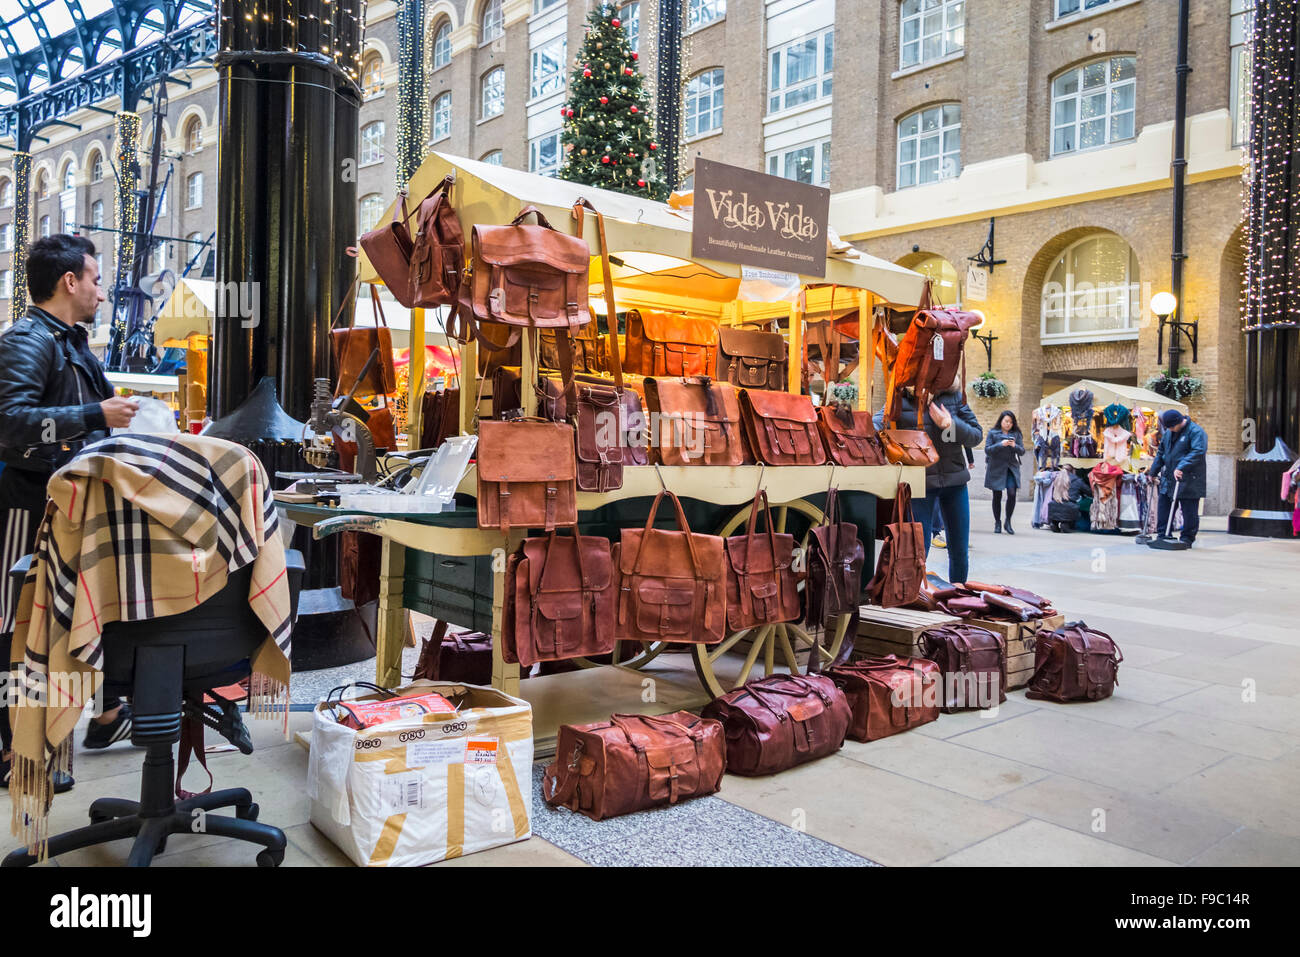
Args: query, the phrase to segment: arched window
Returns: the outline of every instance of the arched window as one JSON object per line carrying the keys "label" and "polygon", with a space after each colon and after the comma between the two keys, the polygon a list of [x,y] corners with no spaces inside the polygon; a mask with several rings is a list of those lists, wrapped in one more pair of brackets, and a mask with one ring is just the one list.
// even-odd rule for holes
{"label": "arched window", "polygon": [[201,122],[199,116],[191,116],[187,121],[183,132],[184,150],[188,153],[197,153],[202,147],[202,141]]}
{"label": "arched window", "polygon": [[385,125],[383,121],[376,121],[364,126],[361,131],[360,164],[363,166],[382,162],[384,158]]}
{"label": "arched window", "polygon": [[91,182],[95,184],[102,182],[104,178],[104,163],[102,154],[97,150],[92,154],[90,162]]}
{"label": "arched window", "polygon": [[39,235],[42,237],[47,237],[51,235],[51,218],[48,214],[41,217],[39,221]]}
{"label": "arched window", "polygon": [[480,21],[480,44],[487,43],[502,37],[504,31],[503,0],[487,0]]}
{"label": "arched window", "polygon": [[485,119],[499,115],[504,111],[505,99],[505,70],[501,67],[497,67],[485,74],[481,81],[481,117]]}
{"label": "arched window", "polygon": [[98,228],[104,227],[104,202],[101,200],[95,200],[91,206],[91,226]]}
{"label": "arched window", "polygon": [[43,199],[49,196],[49,186],[50,180],[48,171],[43,169],[38,173],[36,194],[38,199]]}
{"label": "arched window", "polygon": [[62,178],[62,188],[65,190],[75,188],[76,167],[70,160],[64,167]]}
{"label": "arched window", "polygon": [[1129,245],[1113,233],[1098,233],[1074,243],[1060,255],[1049,270],[1043,289],[1041,334],[1043,341],[1136,338],[1141,317],[1140,280],[1137,258]]}
{"label": "arched window", "polygon": [[362,86],[363,94],[368,97],[382,92],[384,87],[382,76],[383,63],[380,55],[376,53],[369,56],[364,62],[362,72]]}
{"label": "arched window", "polygon": [[718,68],[702,72],[689,80],[686,87],[685,106],[685,135],[689,138],[712,132],[718,132],[722,130],[724,91],[724,69]]}
{"label": "arched window", "polygon": [[501,150],[494,150],[484,155],[481,159],[485,164],[499,166],[503,165],[503,154]]}
{"label": "arched window", "polygon": [[451,132],[452,93],[448,91],[441,94],[435,99],[432,114],[432,141],[436,142],[449,136]]}
{"label": "arched window", "polygon": [[449,21],[443,20],[436,29],[434,35],[432,57],[433,69],[436,70],[450,63],[452,54],[451,43],[451,37],[452,29]]}
{"label": "arched window", "polygon": [[964,48],[964,14],[965,0],[903,0],[900,9],[900,68],[906,68],[940,59]]}
{"label": "arched window", "polygon": [[1052,136],[1051,151],[1052,156],[1101,147],[1135,137],[1136,57],[1118,56],[1095,61],[1067,71],[1052,81]]}
{"label": "arched window", "polygon": [[961,307],[961,291],[958,274],[954,266],[942,256],[928,256],[909,268],[928,277],[932,282],[936,304],[945,307]]}
{"label": "arched window", "polygon": [[711,23],[724,17],[726,10],[726,0],[690,0],[688,10],[688,29],[693,29]]}
{"label": "arched window", "polygon": [[360,199],[358,222],[359,233],[363,235],[375,229],[384,211],[385,206],[382,196],[378,194],[370,194]]}
{"label": "arched window", "polygon": [[0,182],[0,208],[7,208],[14,206],[14,186],[12,180],[6,179]]}
{"label": "arched window", "polygon": [[631,50],[637,53],[639,49],[640,5],[639,0],[634,0],[634,2],[628,3],[621,8],[619,16],[624,30],[627,36]]}
{"label": "arched window", "polygon": [[944,104],[917,111],[903,118],[898,125],[898,155],[897,188],[901,189],[934,182],[957,176],[961,169],[961,115],[960,104]]}

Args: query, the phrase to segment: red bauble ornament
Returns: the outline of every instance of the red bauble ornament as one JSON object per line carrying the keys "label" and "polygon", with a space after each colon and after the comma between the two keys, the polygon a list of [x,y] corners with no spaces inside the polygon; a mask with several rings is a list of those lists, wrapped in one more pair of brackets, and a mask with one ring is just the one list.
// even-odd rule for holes
{"label": "red bauble ornament", "polygon": [[636,51],[631,53],[631,58],[635,61],[639,59],[639,55]]}
{"label": "red bauble ornament", "polygon": [[657,144],[653,142],[652,141],[649,145],[650,150],[657,150]]}
{"label": "red bauble ornament", "polygon": [[601,162],[604,164],[610,164],[611,160],[610,156],[606,155],[602,157]]}
{"label": "red bauble ornament", "polygon": [[603,105],[605,105],[609,102],[607,97],[601,96],[598,101]]}
{"label": "red bauble ornament", "polygon": [[642,179],[637,179],[637,186],[644,188],[646,185],[646,181]]}
{"label": "red bauble ornament", "polygon": [[634,72],[632,68],[628,67],[624,70],[625,75],[632,76]]}
{"label": "red bauble ornament", "polygon": [[634,105],[632,107],[631,105],[629,112],[633,114],[639,113],[638,112],[638,107]]}
{"label": "red bauble ornament", "polygon": [[568,115],[567,107],[561,106],[561,113],[562,117],[567,117]]}
{"label": "red bauble ornament", "polygon": [[592,75],[592,71],[588,68],[583,69],[583,78],[590,78]]}
{"label": "red bauble ornament", "polygon": [[621,22],[617,17],[611,20],[611,25],[616,28],[621,26]]}

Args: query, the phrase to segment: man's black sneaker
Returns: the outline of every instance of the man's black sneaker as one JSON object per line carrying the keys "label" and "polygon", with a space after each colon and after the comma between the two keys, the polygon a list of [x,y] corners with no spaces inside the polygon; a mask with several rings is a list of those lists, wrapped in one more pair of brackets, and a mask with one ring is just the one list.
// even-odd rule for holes
{"label": "man's black sneaker", "polygon": [[132,728],[132,713],[129,705],[122,704],[116,717],[105,725],[92,720],[89,725],[82,747],[93,750],[106,748],[119,741],[129,738]]}

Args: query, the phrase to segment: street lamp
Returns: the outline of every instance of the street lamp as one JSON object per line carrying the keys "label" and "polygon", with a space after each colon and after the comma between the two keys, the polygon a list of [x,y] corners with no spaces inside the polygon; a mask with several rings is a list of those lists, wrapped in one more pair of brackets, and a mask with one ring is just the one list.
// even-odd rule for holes
{"label": "street lamp", "polygon": [[980,332],[985,326],[987,321],[984,314],[980,309],[969,310],[980,319],[970,330],[972,337],[983,345],[986,355],[988,372],[991,371],[992,344],[998,337],[994,335],[991,330],[981,337]]}
{"label": "street lamp", "polygon": [[1180,319],[1169,319],[1178,314],[1179,302],[1174,294],[1162,291],[1154,295],[1149,304],[1152,313],[1159,319],[1157,364],[1161,364],[1163,360],[1164,331],[1167,324],[1170,328],[1170,363],[1167,376],[1174,379],[1178,374],[1178,363],[1180,359],[1180,336],[1186,334],[1192,348],[1192,361],[1196,362],[1198,342],[1198,325],[1196,321],[1184,322]]}
{"label": "street lamp", "polygon": [[1162,325],[1176,311],[1178,303],[1176,297],[1171,293],[1162,291],[1154,295],[1150,302],[1151,311],[1160,319]]}

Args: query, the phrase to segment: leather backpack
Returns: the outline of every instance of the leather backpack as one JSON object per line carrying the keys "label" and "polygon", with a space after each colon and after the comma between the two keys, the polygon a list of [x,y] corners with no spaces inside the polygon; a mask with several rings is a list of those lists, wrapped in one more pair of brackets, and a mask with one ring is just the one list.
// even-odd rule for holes
{"label": "leather backpack", "polygon": [[480,528],[499,528],[504,535],[510,528],[540,528],[549,531],[559,526],[574,525],[577,521],[576,465],[573,428],[567,424],[536,420],[497,421],[480,419],[477,449],[477,519]]}
{"label": "leather backpack", "polygon": [[503,660],[529,667],[536,662],[608,654],[613,650],[616,591],[613,559],[609,539],[593,536],[560,536],[553,532],[547,537],[526,538],[507,561],[502,621]]}
{"label": "leather backpack", "polygon": [[817,415],[810,396],[771,391],[744,389],[740,396],[741,414],[747,440],[755,458],[766,465],[820,465],[825,463],[826,453],[817,425]]}
{"label": "leather backpack", "polygon": [[827,490],[822,523],[811,529],[808,543],[805,623],[812,628],[822,627],[831,618],[848,613],[856,614],[859,604],[864,553],[856,524],[839,521],[838,489],[833,487]]}
{"label": "leather backpack", "polygon": [[433,634],[423,641],[413,678],[419,680],[443,681],[479,685],[490,685],[492,678],[492,637],[480,632],[450,632],[446,621],[440,620],[435,624]]}
{"label": "leather backpack", "polygon": [[359,244],[379,277],[397,301],[410,309],[414,304],[410,299],[411,286],[410,282],[411,260],[414,244],[410,233],[406,191],[401,191],[395,204],[391,221],[379,224],[376,228],[360,236]]}
{"label": "leather backpack", "polygon": [[946,391],[961,370],[963,393],[965,388],[964,344],[971,329],[979,324],[981,317],[971,312],[931,307],[928,283],[921,304],[899,343],[896,357],[889,373],[886,420],[898,422],[902,388],[911,387],[917,396],[918,417],[931,396]]}
{"label": "leather backpack", "polygon": [[456,304],[464,265],[464,235],[458,218],[451,204],[451,189],[455,177],[448,175],[420,205],[415,214],[416,234],[413,241],[408,278],[410,307],[426,307]]}
{"label": "leather backpack", "polygon": [[717,323],[710,319],[694,318],[676,314],[651,312],[633,309],[626,314],[625,366],[627,371],[646,376],[716,376],[717,350],[719,331]]}
{"label": "leather backpack", "polygon": [[[622,528],[619,561],[619,601],[615,636],[620,639],[713,644],[721,641],[726,633],[727,605],[723,538],[691,531],[677,495],[665,490],[657,494],[643,529]],[[670,499],[676,511],[678,530],[655,529],[654,523],[658,508],[665,496]]]}
{"label": "leather backpack", "polygon": [[871,741],[897,734],[938,719],[941,690],[939,666],[927,658],[889,656],[868,658],[830,668],[825,674],[845,693],[852,715],[847,736],[857,741]]}
{"label": "leather backpack", "polygon": [[976,626],[962,623],[929,628],[922,633],[924,656],[936,663],[942,672],[943,688],[941,711],[947,713],[970,709],[986,709],[1006,701],[1005,642],[1001,634]]}
{"label": "leather backpack", "polygon": [[905,483],[899,483],[894,502],[894,520],[885,525],[875,574],[865,588],[872,604],[885,608],[904,607],[918,600],[925,578],[926,543],[922,524],[914,520],[911,505],[911,488]]}
{"label": "leather backpack", "polygon": [[788,346],[782,334],[755,330],[721,327],[718,332],[717,376],[737,387],[780,391],[786,388],[788,374]]}
{"label": "leather backpack", "polygon": [[741,422],[741,414],[737,390],[729,384],[715,382],[708,375],[685,378],[649,378],[645,380],[646,411],[657,416],[657,426],[650,438],[656,460],[662,465],[742,465],[749,460]]}
{"label": "leather backpack", "polygon": [[824,676],[775,674],[750,682],[713,700],[701,710],[701,717],[719,720],[723,725],[726,744],[726,771],[747,776],[773,774],[834,753],[842,747],[850,723],[851,713],[846,698],[832,680]]}
{"label": "leather backpack", "polygon": [[830,460],[837,466],[880,466],[886,464],[885,454],[880,440],[874,428],[871,411],[856,411],[842,404],[817,407],[817,426]]}
{"label": "leather backpack", "polygon": [[615,714],[607,721],[583,725],[562,725],[557,734],[555,759],[543,772],[543,796],[549,806],[564,806],[596,821],[717,792],[727,764],[721,723],[681,711],[662,716]]}
{"label": "leather backpack", "polygon": [[1068,623],[1052,632],[1037,635],[1035,647],[1035,668],[1026,692],[1026,697],[1064,702],[1080,700],[1100,700],[1111,696],[1118,681],[1118,668],[1123,659],[1122,651],[1110,636],[1094,629],[1080,621]]}
{"label": "leather backpack", "polygon": [[[729,629],[734,632],[770,623],[795,621],[800,617],[801,605],[793,563],[794,535],[774,532],[766,491],[760,491],[754,498],[745,532],[725,539],[727,566],[727,616]],[[757,532],[759,501],[767,527],[765,532]]]}

